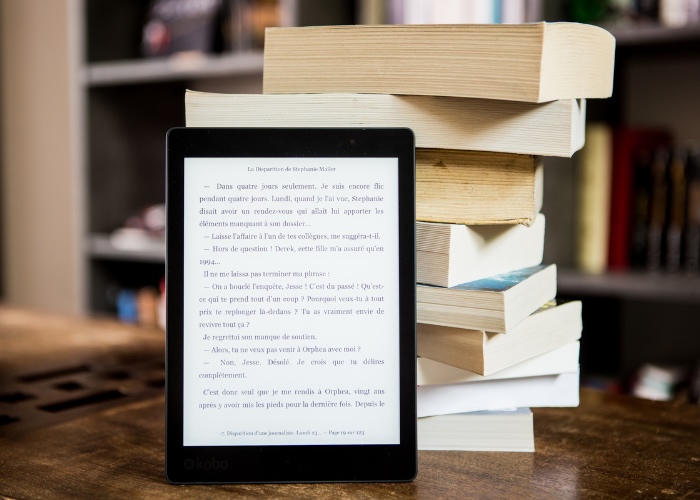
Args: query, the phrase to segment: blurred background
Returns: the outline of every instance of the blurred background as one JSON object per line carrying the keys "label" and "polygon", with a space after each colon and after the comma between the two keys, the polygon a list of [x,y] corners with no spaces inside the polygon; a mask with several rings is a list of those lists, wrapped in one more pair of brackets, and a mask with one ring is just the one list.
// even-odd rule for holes
{"label": "blurred background", "polygon": [[583,300],[584,326],[581,347],[581,383],[612,391],[645,394],[639,387],[652,387],[657,399],[688,400],[691,377],[697,377],[700,352],[700,149],[700,0],[478,0],[468,2],[449,0],[0,0],[0,263],[0,294],[5,304],[79,315],[107,316],[161,327],[164,286],[164,140],[167,129],[184,125],[184,89],[232,93],[261,93],[264,27],[342,24],[580,22],[601,25],[617,39],[613,98],[587,101],[587,145],[571,158],[545,158],[546,261],[559,267],[559,296]]}

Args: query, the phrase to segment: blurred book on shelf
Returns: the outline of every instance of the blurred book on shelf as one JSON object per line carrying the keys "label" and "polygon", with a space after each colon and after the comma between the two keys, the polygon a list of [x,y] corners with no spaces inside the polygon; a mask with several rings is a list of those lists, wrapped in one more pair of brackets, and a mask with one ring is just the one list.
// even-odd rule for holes
{"label": "blurred book on shelf", "polygon": [[[631,266],[635,228],[635,213],[638,214],[639,231],[646,231],[646,203],[641,190],[635,193],[635,182],[644,185],[644,181],[636,175],[641,163],[648,162],[657,147],[670,143],[670,135],[666,129],[630,127],[615,127],[612,132],[612,166],[607,265],[610,270],[628,270]],[[636,237],[642,240],[646,238],[640,234]],[[635,194],[640,196],[635,201]]]}
{"label": "blurred book on shelf", "polygon": [[610,126],[606,124],[593,124],[598,133],[589,128],[586,143],[576,159],[578,173],[576,218],[576,267],[585,273],[599,274],[609,271],[635,271],[657,274],[680,275],[697,275],[700,261],[700,148],[696,141],[679,141],[666,128],[652,127]]}
{"label": "blurred book on shelf", "polygon": [[567,4],[568,16],[573,21],[600,25],[609,28],[620,27],[625,28],[655,25],[671,28],[686,26],[700,23],[700,2],[695,0],[571,0]]}
{"label": "blurred book on shelf", "polygon": [[586,126],[586,143],[576,158],[578,175],[577,204],[578,219],[576,230],[576,262],[579,269],[587,273],[598,274],[604,272],[607,266],[608,255],[608,226],[611,191],[612,149],[612,132],[609,124],[593,122]]}
{"label": "blurred book on shelf", "polygon": [[698,158],[694,145],[664,144],[654,148],[652,154],[647,156],[647,161],[637,162],[635,173],[634,190],[636,219],[633,223],[633,235],[630,261],[632,268],[658,273],[679,274],[697,274],[697,262],[700,249],[700,238],[698,238],[698,221],[700,221],[700,207],[698,207]]}
{"label": "blurred book on shelf", "polygon": [[152,0],[148,5],[146,20],[143,30],[142,49],[144,57],[161,57],[187,53],[213,53],[222,51],[221,20],[224,10],[224,0]]}
{"label": "blurred book on shelf", "polygon": [[642,366],[638,370],[632,385],[631,392],[634,396],[645,399],[661,401],[670,401],[674,399],[678,393],[679,386],[687,377],[687,368],[684,366],[675,366],[647,363]]}
{"label": "blurred book on shelf", "polygon": [[163,276],[157,285],[146,285],[139,287],[128,287],[114,284],[108,291],[108,301],[114,309],[119,320],[125,323],[136,324],[147,327],[165,330],[165,277]]}
{"label": "blurred book on shelf", "polygon": [[683,244],[684,248],[682,264],[687,274],[697,275],[700,268],[700,146],[694,144],[688,149],[686,174],[687,188],[686,196],[687,208],[686,213],[684,239]]}
{"label": "blurred book on shelf", "polygon": [[269,27],[275,27],[287,25],[287,21],[279,0],[224,0],[224,12],[222,29],[225,49],[230,52],[263,49],[265,29]]}
{"label": "blurred book on shelf", "polygon": [[111,232],[109,239],[115,249],[126,251],[148,251],[159,252],[164,251],[165,237],[165,204],[153,204],[145,207],[126,219],[121,227],[117,228]]}
{"label": "blurred book on shelf", "polygon": [[481,0],[475,1],[453,0],[362,0],[360,3],[362,11],[373,13],[360,17],[359,21],[363,24],[448,24],[452,23],[471,24],[515,24],[529,22],[538,22],[543,20],[544,0]]}
{"label": "blurred book on shelf", "polygon": [[152,0],[148,5],[142,35],[141,48],[143,56],[149,58],[160,57],[230,53],[263,49],[265,28],[289,25],[292,20],[281,4],[283,0]]}

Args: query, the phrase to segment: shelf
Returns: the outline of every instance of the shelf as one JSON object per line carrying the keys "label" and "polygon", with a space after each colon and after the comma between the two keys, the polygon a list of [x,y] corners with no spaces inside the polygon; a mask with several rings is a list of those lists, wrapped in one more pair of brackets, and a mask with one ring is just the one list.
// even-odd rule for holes
{"label": "shelf", "polygon": [[226,77],[249,74],[262,73],[263,65],[263,51],[253,51],[243,53],[218,56],[199,54],[178,56],[166,58],[92,63],[83,68],[81,78],[83,85],[94,87],[101,86],[160,82],[199,78]]}
{"label": "shelf", "polygon": [[160,263],[165,263],[165,257],[166,249],[165,242],[150,241],[138,248],[127,249],[118,247],[113,244],[110,235],[106,234],[95,234],[90,236],[87,245],[87,250],[90,256],[95,259],[106,260],[147,262]]}
{"label": "shelf", "polygon": [[695,42],[700,42],[700,23],[677,27],[669,27],[653,23],[646,24],[631,24],[627,26],[611,26],[606,28],[615,38],[617,47],[633,47],[647,45],[654,45]]}
{"label": "shelf", "polygon": [[641,272],[614,272],[598,275],[587,274],[577,271],[560,269],[558,273],[558,294],[571,296],[578,295],[587,295],[604,296],[617,298],[669,302],[695,302],[700,303],[700,277],[696,276],[653,274]]}

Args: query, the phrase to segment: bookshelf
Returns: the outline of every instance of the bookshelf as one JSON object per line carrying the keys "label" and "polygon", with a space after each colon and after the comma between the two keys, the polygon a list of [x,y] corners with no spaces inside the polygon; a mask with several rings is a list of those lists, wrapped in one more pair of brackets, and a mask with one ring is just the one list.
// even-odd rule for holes
{"label": "bookshelf", "polygon": [[662,302],[683,302],[700,303],[700,281],[697,277],[680,275],[652,274],[638,271],[620,272],[608,272],[600,275],[588,274],[569,269],[564,269],[558,273],[558,292],[568,295],[582,294],[597,296],[608,296],[613,298],[631,300],[648,300]]}
{"label": "bookshelf", "polygon": [[685,43],[700,43],[700,25],[696,24],[690,24],[685,26],[675,27],[668,27],[652,22],[639,25],[632,25],[620,27],[611,27],[609,30],[615,35],[618,48],[626,49],[628,48],[655,45]]}
{"label": "bookshelf", "polygon": [[227,77],[250,74],[255,75],[261,73],[263,64],[263,52],[258,50],[237,54],[229,54],[217,56],[203,55],[195,57],[182,59],[132,60],[97,62],[86,65],[82,70],[81,79],[82,84],[91,88],[135,84],[143,84],[208,78]]}
{"label": "bookshelf", "polygon": [[[85,189],[85,222],[82,259],[86,284],[85,304],[81,308],[92,314],[115,314],[114,296],[120,287],[156,286],[164,273],[165,245],[150,245],[141,249],[124,249],[114,245],[109,234],[147,206],[164,203],[164,138],[169,127],[184,126],[184,93],[186,89],[234,93],[258,93],[262,91],[263,52],[261,48],[246,50],[191,54],[154,58],[144,57],[140,47],[142,30],[148,3],[137,0],[80,0],[78,10],[79,24],[82,28],[81,63],[78,70],[79,91],[83,105],[82,144],[85,151],[84,179]],[[355,2],[343,0],[331,4],[318,0],[278,0],[280,25],[344,24],[354,22]]]}

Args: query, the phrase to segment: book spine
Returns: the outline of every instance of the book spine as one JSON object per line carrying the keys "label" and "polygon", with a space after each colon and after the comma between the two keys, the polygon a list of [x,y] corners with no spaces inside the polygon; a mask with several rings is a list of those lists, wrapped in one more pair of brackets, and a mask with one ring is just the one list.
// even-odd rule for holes
{"label": "book spine", "polygon": [[668,192],[667,174],[670,158],[670,154],[667,148],[661,147],[656,150],[651,166],[650,202],[649,209],[649,223],[647,236],[646,267],[648,271],[657,272],[661,270],[663,259],[663,240],[667,214]]}
{"label": "book spine", "polygon": [[634,169],[633,208],[631,233],[630,266],[636,269],[640,269],[645,266],[647,249],[647,239],[650,201],[651,165],[654,152],[648,148],[640,151],[635,160]]}
{"label": "book spine", "polygon": [[670,273],[677,273],[681,270],[682,242],[682,235],[685,224],[686,196],[687,185],[686,176],[686,154],[684,149],[678,148],[674,153],[668,168],[668,188],[669,192],[668,217],[665,239],[665,270]]}
{"label": "book spine", "polygon": [[631,134],[623,130],[615,130],[613,137],[613,166],[611,180],[611,191],[608,254],[608,268],[612,270],[626,270],[629,266],[629,229],[631,222],[633,179],[633,148]]}
{"label": "book spine", "polygon": [[609,125],[602,123],[588,124],[586,131],[586,143],[581,151],[580,160],[578,164],[579,174],[577,241],[577,264],[580,270],[593,274],[598,274],[606,270],[608,257],[608,235],[611,169],[612,161],[612,133]]}
{"label": "book spine", "polygon": [[684,239],[684,268],[686,273],[692,275],[697,275],[700,270],[700,149],[691,149],[688,154],[686,168],[687,189],[686,194],[686,223]]}

